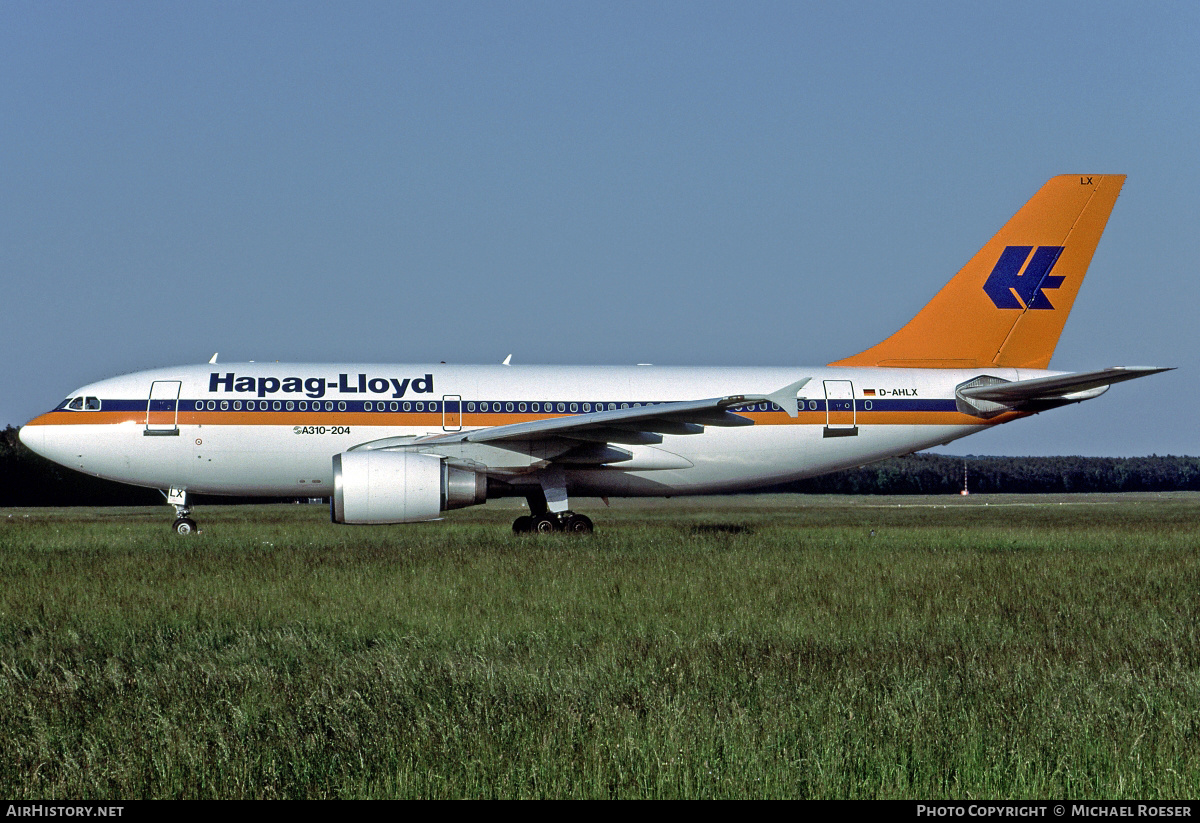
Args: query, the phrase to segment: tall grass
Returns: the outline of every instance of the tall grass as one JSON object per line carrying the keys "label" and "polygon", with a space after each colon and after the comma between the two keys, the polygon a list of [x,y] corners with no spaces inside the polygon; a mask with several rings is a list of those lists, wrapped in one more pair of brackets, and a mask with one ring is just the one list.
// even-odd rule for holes
{"label": "tall grass", "polygon": [[333,527],[320,507],[207,508],[199,512],[203,532],[188,539],[169,534],[170,509],[0,511],[0,795],[13,798],[268,797],[739,797],[1174,798],[1200,796],[1200,495],[1131,495],[1118,498],[726,498],[617,505],[593,511],[599,530],[590,538],[512,536],[508,528],[516,509],[503,504],[455,512],[444,523],[388,528]]}

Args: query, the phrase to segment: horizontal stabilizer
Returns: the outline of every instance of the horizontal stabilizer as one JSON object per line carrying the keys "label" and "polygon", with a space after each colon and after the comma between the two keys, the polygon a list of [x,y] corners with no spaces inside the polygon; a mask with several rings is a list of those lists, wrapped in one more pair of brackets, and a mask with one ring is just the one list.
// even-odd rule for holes
{"label": "horizontal stabilizer", "polygon": [[963,411],[986,416],[1008,410],[1033,405],[1056,405],[1090,399],[1103,393],[1112,384],[1171,370],[1167,367],[1114,367],[1100,370],[1016,381],[1003,381],[998,378],[981,377],[959,386],[955,392]]}

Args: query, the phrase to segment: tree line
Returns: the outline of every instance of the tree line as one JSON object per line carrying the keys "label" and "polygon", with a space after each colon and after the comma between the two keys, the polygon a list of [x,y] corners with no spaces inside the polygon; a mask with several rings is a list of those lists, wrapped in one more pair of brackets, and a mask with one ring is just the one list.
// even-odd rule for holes
{"label": "tree line", "polygon": [[[1200,490],[1200,457],[1156,456],[1125,458],[1087,457],[1006,457],[976,456],[958,457],[928,454],[914,454],[810,479],[775,486],[763,491],[817,494],[957,494],[963,487],[965,461],[968,487],[972,493],[1055,493]],[[10,425],[0,435],[0,507],[31,506],[71,506],[162,505],[164,497],[156,490],[144,489],[99,479],[62,467],[33,453],[18,441],[17,429]],[[212,502],[232,502],[230,498],[206,498]]]}
{"label": "tree line", "polygon": [[1200,457],[1156,456],[1123,458],[1070,456],[1048,457],[947,456],[931,454],[914,454],[827,475],[773,487],[771,491],[803,493],[848,494],[955,494],[964,488],[964,463],[966,468],[966,484],[971,493],[1060,493],[1200,490]]}

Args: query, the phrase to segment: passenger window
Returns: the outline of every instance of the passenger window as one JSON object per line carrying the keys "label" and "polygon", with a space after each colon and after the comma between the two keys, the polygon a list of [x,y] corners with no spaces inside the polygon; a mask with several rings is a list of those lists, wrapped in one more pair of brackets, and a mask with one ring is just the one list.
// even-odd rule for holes
{"label": "passenger window", "polygon": [[229,401],[224,400],[220,402],[220,409],[223,411],[229,411]]}

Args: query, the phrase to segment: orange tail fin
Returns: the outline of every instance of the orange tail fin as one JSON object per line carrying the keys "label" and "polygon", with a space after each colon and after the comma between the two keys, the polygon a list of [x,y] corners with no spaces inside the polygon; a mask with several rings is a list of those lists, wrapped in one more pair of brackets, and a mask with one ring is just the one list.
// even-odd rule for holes
{"label": "orange tail fin", "polygon": [[828,364],[832,366],[860,366],[950,368],[1013,367],[1046,369],[1077,293],[1126,176],[1122,175],[1061,175],[1048,181],[932,300],[909,323],[887,339],[857,355]]}

